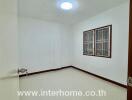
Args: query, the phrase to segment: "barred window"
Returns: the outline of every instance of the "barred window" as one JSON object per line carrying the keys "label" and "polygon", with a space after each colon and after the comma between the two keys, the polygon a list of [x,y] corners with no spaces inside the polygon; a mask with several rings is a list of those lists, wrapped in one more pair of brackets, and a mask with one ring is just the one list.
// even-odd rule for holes
{"label": "barred window", "polygon": [[106,57],[110,58],[111,56],[111,39],[112,29],[112,25],[108,25],[110,26],[106,26],[90,30],[86,31],[83,32],[83,55],[94,56],[102,57]]}
{"label": "barred window", "polygon": [[86,55],[94,55],[94,31],[92,30],[88,31],[85,31],[83,34],[84,41],[83,42],[83,50],[84,50],[83,54]]}

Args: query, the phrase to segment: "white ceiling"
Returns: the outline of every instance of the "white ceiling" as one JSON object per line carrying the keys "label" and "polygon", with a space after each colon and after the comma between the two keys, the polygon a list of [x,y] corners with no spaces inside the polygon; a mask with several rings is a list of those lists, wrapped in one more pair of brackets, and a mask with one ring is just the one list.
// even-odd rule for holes
{"label": "white ceiling", "polygon": [[18,5],[19,11],[18,9],[19,15],[19,16],[28,17],[30,17],[40,19],[51,21],[55,21],[67,24],[74,24],[81,21],[89,18],[104,11],[121,4],[122,3],[127,1],[129,0],[76,0],[78,3],[78,8],[75,9],[70,11],[65,11],[56,6],[60,0],[18,0]]}

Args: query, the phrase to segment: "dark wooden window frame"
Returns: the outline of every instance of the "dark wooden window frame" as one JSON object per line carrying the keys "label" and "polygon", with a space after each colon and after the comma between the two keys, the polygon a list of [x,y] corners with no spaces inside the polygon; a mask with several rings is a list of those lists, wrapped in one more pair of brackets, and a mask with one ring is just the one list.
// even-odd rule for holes
{"label": "dark wooden window frame", "polygon": [[[94,49],[93,47],[94,51],[94,54],[92,55],[85,55],[83,52],[83,55],[88,56],[102,57],[107,58],[111,58],[112,56],[112,25],[108,25],[104,26],[101,27],[97,28],[96,28],[89,30],[83,32],[83,33],[86,32],[90,31],[94,31]],[[110,31],[109,38],[110,36],[109,40],[110,39],[109,41],[110,45],[109,43],[110,50],[109,48],[110,52],[109,50],[110,54],[109,56],[97,56],[95,53],[96,49],[95,51],[95,44],[96,46],[95,41],[95,30],[103,28],[105,28],[106,27],[110,27]],[[84,46],[84,44],[82,45]],[[84,43],[84,40],[83,41]],[[85,47],[83,47],[83,48],[84,48]]]}

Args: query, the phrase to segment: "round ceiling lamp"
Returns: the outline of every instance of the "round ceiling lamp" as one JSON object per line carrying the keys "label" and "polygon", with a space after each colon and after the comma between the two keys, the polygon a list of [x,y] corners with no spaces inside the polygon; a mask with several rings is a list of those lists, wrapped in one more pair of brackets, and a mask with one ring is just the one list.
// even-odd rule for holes
{"label": "round ceiling lamp", "polygon": [[65,2],[61,3],[60,7],[64,10],[71,10],[73,8],[73,4],[70,2]]}

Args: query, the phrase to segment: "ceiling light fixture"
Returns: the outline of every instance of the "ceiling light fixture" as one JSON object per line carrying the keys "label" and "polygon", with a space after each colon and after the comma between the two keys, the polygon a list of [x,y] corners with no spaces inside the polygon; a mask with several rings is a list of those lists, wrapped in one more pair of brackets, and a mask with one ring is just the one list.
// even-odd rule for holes
{"label": "ceiling light fixture", "polygon": [[71,10],[73,8],[73,4],[69,2],[64,2],[60,5],[62,9],[67,10]]}

